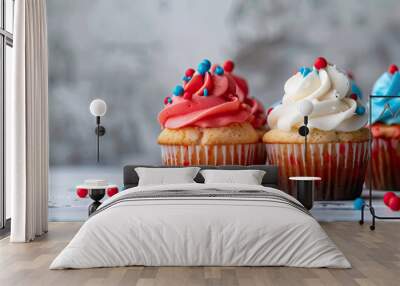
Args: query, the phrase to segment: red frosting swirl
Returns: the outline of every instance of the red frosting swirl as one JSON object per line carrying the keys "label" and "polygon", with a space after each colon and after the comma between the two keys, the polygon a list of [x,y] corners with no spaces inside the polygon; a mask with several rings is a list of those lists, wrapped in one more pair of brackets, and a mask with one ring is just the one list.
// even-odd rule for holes
{"label": "red frosting swirl", "polygon": [[266,115],[265,110],[262,104],[256,99],[248,96],[249,92],[248,84],[247,84],[246,80],[238,76],[231,73],[231,75],[235,81],[236,85],[236,93],[239,99],[242,103],[246,104],[250,111],[253,116],[251,122],[254,128],[259,128],[263,127],[266,123]]}
{"label": "red frosting swirl", "polygon": [[221,72],[217,75],[214,65],[211,72],[206,72],[202,75],[196,72],[188,82],[184,86],[184,90],[183,95],[173,96],[166,102],[168,102],[158,116],[158,120],[162,127],[172,129],[176,129],[189,126],[206,127],[220,127],[235,123],[253,122],[254,118],[248,104],[244,104],[240,99],[236,93],[236,84],[234,79],[230,74]]}

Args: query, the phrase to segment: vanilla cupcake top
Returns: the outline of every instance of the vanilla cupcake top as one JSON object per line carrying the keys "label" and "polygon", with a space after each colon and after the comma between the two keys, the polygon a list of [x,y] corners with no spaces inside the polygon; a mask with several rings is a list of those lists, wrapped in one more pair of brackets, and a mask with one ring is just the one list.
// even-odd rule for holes
{"label": "vanilla cupcake top", "polygon": [[326,131],[334,131],[349,132],[358,130],[365,126],[368,120],[365,107],[359,95],[352,93],[351,81],[347,74],[341,71],[334,65],[328,63],[325,58],[320,57],[316,59],[313,68],[305,67],[301,67],[297,73],[287,80],[284,87],[284,95],[281,103],[270,111],[267,120],[271,129],[279,129],[285,131],[289,131],[303,124],[303,118],[298,109],[299,103],[304,100],[308,100],[312,102],[314,107],[312,112],[309,116],[308,127]]}

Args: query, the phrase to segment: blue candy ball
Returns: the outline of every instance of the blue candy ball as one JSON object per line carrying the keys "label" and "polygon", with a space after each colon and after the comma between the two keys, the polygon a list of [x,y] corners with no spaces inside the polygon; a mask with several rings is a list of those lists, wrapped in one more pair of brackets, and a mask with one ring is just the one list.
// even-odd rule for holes
{"label": "blue candy ball", "polygon": [[217,66],[215,69],[215,74],[219,75],[223,75],[224,74],[224,70],[221,66]]}
{"label": "blue candy ball", "polygon": [[178,85],[174,88],[173,93],[176,97],[177,96],[182,95],[184,91],[184,88],[180,85]]}
{"label": "blue candy ball", "polygon": [[302,67],[297,70],[303,75],[301,76],[306,77],[312,70],[310,68],[306,67]]}
{"label": "blue candy ball", "polygon": [[361,210],[362,206],[364,205],[364,201],[363,199],[359,197],[360,198],[356,198],[353,203],[353,206],[355,210]]}
{"label": "blue candy ball", "polygon": [[203,62],[198,65],[198,69],[197,70],[199,74],[204,75],[209,69],[208,65],[205,63]]}
{"label": "blue candy ball", "polygon": [[211,67],[211,63],[208,59],[204,59],[201,63],[204,63],[207,67],[207,69],[208,71]]}
{"label": "blue candy ball", "polygon": [[358,106],[357,107],[355,111],[355,113],[359,115],[363,115],[364,114],[366,110],[365,107],[364,107],[360,105]]}

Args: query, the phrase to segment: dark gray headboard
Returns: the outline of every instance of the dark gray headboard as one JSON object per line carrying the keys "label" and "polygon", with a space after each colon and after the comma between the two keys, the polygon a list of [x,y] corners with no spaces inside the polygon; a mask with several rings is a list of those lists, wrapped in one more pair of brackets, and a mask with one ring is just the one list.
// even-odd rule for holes
{"label": "dark gray headboard", "polygon": [[[254,169],[267,171],[263,179],[262,184],[264,186],[278,188],[278,170],[277,166],[259,165],[244,166],[232,165],[227,165],[223,166],[197,166],[203,169],[218,169],[227,170]],[[171,166],[142,165],[128,165],[124,167],[123,181],[125,189],[134,187],[138,185],[139,178],[135,170],[136,167],[161,168],[171,168]],[[199,183],[203,183],[204,179],[200,173],[195,177],[195,181]]]}

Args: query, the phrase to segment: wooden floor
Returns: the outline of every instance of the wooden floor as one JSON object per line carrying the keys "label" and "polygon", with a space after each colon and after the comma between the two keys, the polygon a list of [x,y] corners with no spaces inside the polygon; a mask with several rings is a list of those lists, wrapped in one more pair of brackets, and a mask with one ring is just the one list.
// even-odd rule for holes
{"label": "wooden floor", "polygon": [[50,231],[46,236],[32,243],[26,244],[10,244],[7,238],[0,241],[0,286],[35,285],[73,286],[78,285],[165,285],[169,286],[190,285],[285,285],[400,285],[400,223],[379,223],[375,232],[371,232],[366,225],[360,226],[355,222],[322,223],[326,231],[348,258],[352,264],[353,268],[349,270],[321,269],[310,269],[279,267],[134,267],[91,269],[85,270],[48,270],[48,266],[54,258],[58,254],[80,227],[81,223],[50,223]]}

